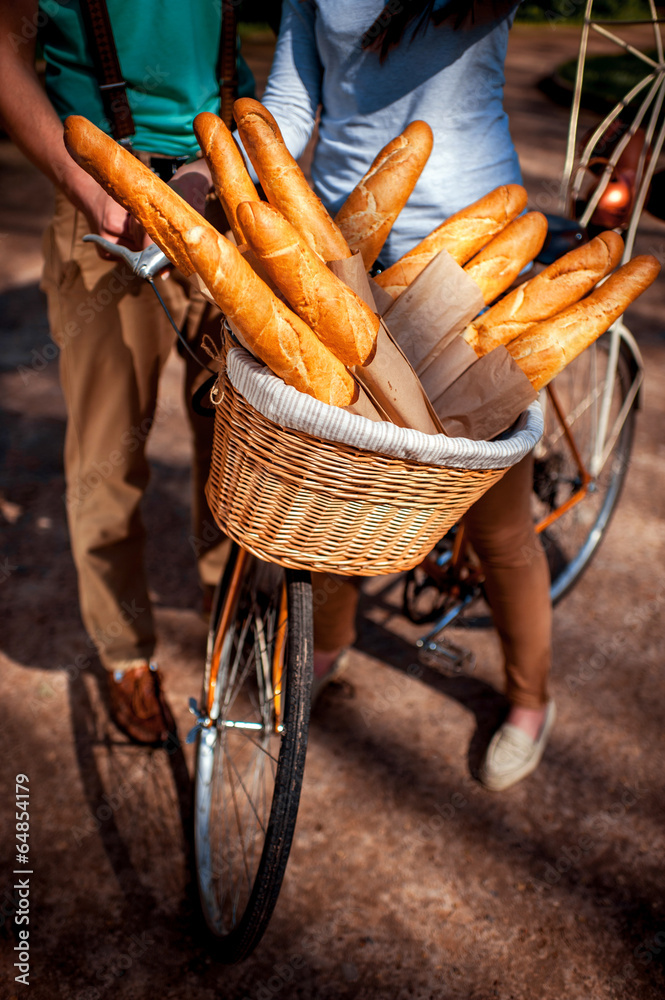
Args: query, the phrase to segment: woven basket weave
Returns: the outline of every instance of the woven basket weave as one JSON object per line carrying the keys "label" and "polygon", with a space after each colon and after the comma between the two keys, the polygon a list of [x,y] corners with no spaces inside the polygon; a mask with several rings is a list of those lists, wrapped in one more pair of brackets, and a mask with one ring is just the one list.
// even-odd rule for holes
{"label": "woven basket weave", "polygon": [[[405,570],[418,564],[442,536],[490,486],[536,442],[533,433],[521,450],[515,450],[502,467],[482,469],[448,468],[387,456],[335,441],[326,440],[276,423],[254,408],[234,386],[226,367],[219,376],[212,465],[206,491],[210,508],[219,527],[248,551],[267,561],[290,567],[353,575],[375,575]],[[285,389],[282,381],[268,374],[268,386],[274,382],[276,392]],[[265,383],[267,370],[249,362],[248,372],[260,371]],[[307,399],[307,404],[323,405]]]}

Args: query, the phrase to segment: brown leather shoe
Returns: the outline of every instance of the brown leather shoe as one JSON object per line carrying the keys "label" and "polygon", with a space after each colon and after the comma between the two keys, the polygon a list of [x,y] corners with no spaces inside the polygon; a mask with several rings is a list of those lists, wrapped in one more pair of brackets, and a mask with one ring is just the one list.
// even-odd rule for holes
{"label": "brown leather shoe", "polygon": [[156,665],[146,663],[123,672],[109,671],[108,676],[110,707],[111,716],[118,727],[134,741],[142,744],[159,745],[166,743],[170,736],[176,736],[176,725],[163,693],[161,675]]}

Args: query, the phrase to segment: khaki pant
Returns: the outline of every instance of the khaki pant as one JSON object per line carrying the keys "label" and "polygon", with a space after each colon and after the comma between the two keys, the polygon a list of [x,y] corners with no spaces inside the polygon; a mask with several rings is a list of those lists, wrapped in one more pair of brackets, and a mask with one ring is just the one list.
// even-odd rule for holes
{"label": "khaki pant", "polygon": [[[533,458],[529,456],[504,475],[468,512],[463,523],[485,574],[485,589],[503,649],[506,678],[506,694],[512,705],[538,710],[547,700],[547,682],[551,660],[551,622],[550,581],[547,560],[539,539],[534,530],[530,506],[533,472]],[[313,573],[313,590],[315,614],[315,647],[329,651],[351,645],[355,639],[355,616],[360,580]]]}
{"label": "khaki pant", "polygon": [[[78,576],[82,620],[108,670],[153,655],[155,643],[154,623],[143,564],[145,533],[139,506],[150,476],[145,447],[152,424],[166,418],[157,405],[158,380],[173,347],[175,334],[148,283],[133,277],[125,265],[101,260],[93,245],[80,240],[90,227],[63,195],[57,192],[55,216],[44,237],[45,266],[42,286],[47,295],[51,333],[60,348],[60,375],[67,411],[65,450],[66,503],[72,550]],[[197,556],[202,583],[216,583],[226,550],[206,504],[204,489],[210,462],[213,420],[195,414],[188,408],[194,441],[192,549]],[[219,340],[220,314],[199,295],[171,277],[157,284],[179,328],[185,324],[188,339],[203,361],[208,359],[199,344],[204,332]],[[185,353],[185,395],[189,401],[192,391],[209,375]],[[168,559],[168,541],[164,540],[164,559]]]}

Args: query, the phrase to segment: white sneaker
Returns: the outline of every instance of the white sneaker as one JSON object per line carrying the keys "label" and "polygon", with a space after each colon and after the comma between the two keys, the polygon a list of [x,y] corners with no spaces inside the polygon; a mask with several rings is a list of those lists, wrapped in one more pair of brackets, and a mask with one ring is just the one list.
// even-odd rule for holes
{"label": "white sneaker", "polygon": [[534,741],[521,729],[509,723],[504,723],[494,735],[487,749],[479,774],[479,779],[486,788],[496,791],[504,790],[521,780],[533,772],[540,762],[556,717],[555,703],[551,699],[547,706],[539,737]]}

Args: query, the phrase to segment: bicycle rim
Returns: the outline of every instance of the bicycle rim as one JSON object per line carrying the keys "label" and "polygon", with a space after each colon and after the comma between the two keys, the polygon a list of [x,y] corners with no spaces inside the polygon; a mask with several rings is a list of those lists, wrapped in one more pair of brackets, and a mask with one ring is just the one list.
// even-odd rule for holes
{"label": "bicycle rim", "polygon": [[306,753],[311,677],[312,638],[311,589],[309,574],[287,571],[248,556],[239,586],[219,601],[209,639],[207,677],[216,644],[221,662],[211,714],[213,724],[200,732],[197,750],[195,805],[195,850],[199,893],[203,914],[213,937],[215,956],[224,963],[240,962],[254,950],[266,929],[279,894],[294,833]]}
{"label": "bicycle rim", "polygon": [[[634,429],[635,409],[632,405],[599,472],[592,478],[585,496],[556,519],[540,536],[550,564],[552,599],[555,603],[568,593],[588,566],[599,547],[619,499],[629,462]],[[606,334],[576,359],[555,380],[554,387],[585,469],[590,470],[596,441],[603,388],[608,370],[610,337]],[[536,453],[534,480],[534,517],[537,523],[570,500],[583,485],[578,463],[549,399],[545,402],[545,433]],[[622,343],[613,380],[609,427],[614,425],[631,386],[633,376],[630,353]]]}

